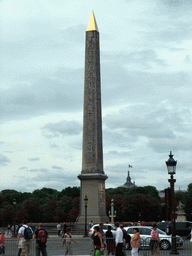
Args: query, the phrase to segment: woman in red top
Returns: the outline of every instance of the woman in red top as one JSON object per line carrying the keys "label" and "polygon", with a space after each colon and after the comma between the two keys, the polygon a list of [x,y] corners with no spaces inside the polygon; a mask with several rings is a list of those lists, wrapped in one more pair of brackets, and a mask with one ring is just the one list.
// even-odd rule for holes
{"label": "woman in red top", "polygon": [[5,233],[6,232],[2,231],[0,237],[0,254],[4,253],[3,254],[3,256],[5,256]]}

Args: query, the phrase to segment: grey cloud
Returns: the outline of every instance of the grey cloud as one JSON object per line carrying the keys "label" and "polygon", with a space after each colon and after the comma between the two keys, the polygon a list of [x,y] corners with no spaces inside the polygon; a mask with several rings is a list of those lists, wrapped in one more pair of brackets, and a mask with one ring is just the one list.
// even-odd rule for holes
{"label": "grey cloud", "polygon": [[135,69],[141,68],[142,70],[145,69],[149,69],[153,68],[153,65],[156,64],[157,66],[161,66],[165,67],[168,66],[168,65],[165,59],[162,59],[158,58],[156,53],[155,50],[151,49],[147,49],[143,50],[133,51],[129,53],[121,52],[123,53],[102,53],[102,56],[103,60],[113,62],[116,64],[122,65],[129,64],[133,67],[134,66],[137,68]]}
{"label": "grey cloud", "polygon": [[25,167],[20,167],[19,170],[27,170],[29,168]]}
{"label": "grey cloud", "polygon": [[104,120],[105,125],[107,125],[110,129],[120,131],[125,134],[129,133],[128,134],[134,137],[143,136],[150,138],[174,138],[175,136],[172,130],[168,124],[172,124],[171,121],[165,117],[173,114],[165,114],[169,111],[164,109],[164,115],[157,114],[154,112],[158,112],[158,108],[154,110],[150,105],[138,104],[137,108],[131,106],[123,110],[116,114],[111,114],[106,116]]}
{"label": "grey cloud", "polygon": [[180,136],[178,135],[174,140],[170,138],[161,138],[151,139],[148,144],[148,146],[153,148],[153,150],[160,153],[169,152],[170,148],[174,151],[180,151],[178,150],[187,151],[191,150],[192,146],[192,138],[185,136]]}
{"label": "grey cloud", "polygon": [[42,173],[42,172],[38,174],[33,178],[34,180],[42,182],[47,181],[54,181],[63,182],[63,183],[70,180],[73,181],[77,176],[77,175],[73,173],[68,170],[63,170],[62,172],[57,170],[52,171],[54,170],[45,169],[44,173]]}
{"label": "grey cloud", "polygon": [[55,143],[50,143],[50,148],[52,148],[59,149],[60,147]]}
{"label": "grey cloud", "polygon": [[81,123],[78,122],[74,120],[73,121],[69,121],[63,120],[63,121],[56,123],[49,123],[47,124],[41,129],[45,131],[44,133],[47,138],[57,137],[61,135],[64,136],[68,136],[79,135],[82,131],[82,127]]}
{"label": "grey cloud", "polygon": [[7,166],[9,162],[10,164],[11,160],[7,157],[4,155],[0,153],[0,166]]}
{"label": "grey cloud", "polygon": [[170,51],[175,52],[186,51],[186,49],[182,48],[171,48]]}
{"label": "grey cloud", "polygon": [[53,167],[52,165],[52,169],[61,170],[63,170],[63,167],[58,166],[54,165]]}
{"label": "grey cloud", "polygon": [[120,158],[118,157],[125,158],[129,156],[130,156],[130,152],[120,151],[114,150],[110,150],[112,151],[109,151],[105,153],[104,154],[104,158],[107,158],[105,157],[110,158],[114,158],[112,159],[116,158]]}
{"label": "grey cloud", "polygon": [[[61,69],[59,74],[60,78],[58,79],[43,78],[37,81],[32,86],[22,86],[7,90],[1,90],[0,99],[0,116],[1,120],[6,120],[23,119],[55,112],[69,112],[82,111],[83,107],[83,69],[70,69],[68,68],[66,72]],[[185,102],[191,105],[191,92],[189,87],[192,79],[191,74],[187,73],[158,73],[158,74],[146,72],[128,71],[120,65],[117,65],[109,63],[104,63],[102,66],[102,101],[104,109],[107,106],[124,104],[128,102],[151,102],[156,103],[162,100],[170,99],[168,100],[181,104]],[[79,86],[79,78],[82,82],[82,86]],[[66,76],[68,72],[70,75]]]}
{"label": "grey cloud", "polygon": [[37,158],[28,158],[28,160],[32,162],[39,161],[41,159],[39,158],[35,157]]}
{"label": "grey cloud", "polygon": [[28,171],[30,174],[30,172],[35,173],[38,172],[36,173],[40,172],[44,174],[41,175],[45,175],[45,173],[49,172],[49,169],[45,168],[41,168],[37,169],[29,169]]}
{"label": "grey cloud", "polygon": [[189,54],[187,54],[184,60],[184,62],[189,63],[191,63],[191,59]]}

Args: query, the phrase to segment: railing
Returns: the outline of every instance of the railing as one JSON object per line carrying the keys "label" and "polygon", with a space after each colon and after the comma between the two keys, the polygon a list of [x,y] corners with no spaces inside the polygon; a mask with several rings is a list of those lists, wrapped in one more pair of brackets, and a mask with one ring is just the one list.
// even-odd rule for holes
{"label": "railing", "polygon": [[[73,239],[78,243],[76,244],[72,242],[71,246],[72,244],[73,255],[94,255],[94,248],[90,246],[91,240],[90,238],[85,238],[78,236],[77,238],[75,235]],[[65,245],[63,248],[62,245],[62,238],[56,236],[52,236],[48,239],[47,244],[47,255],[50,256],[57,256],[64,255],[65,249]],[[5,255],[11,256],[15,256],[18,255],[19,250],[16,246],[17,240],[16,238],[6,238],[5,241]],[[178,247],[178,251],[180,256],[192,256],[192,243],[188,240],[186,241],[185,241],[181,247]],[[139,252],[139,256],[150,256],[151,252],[149,244],[150,243],[150,239],[141,239],[141,247]],[[31,256],[35,256],[35,251],[36,243],[34,238],[31,242],[31,250],[29,255]],[[170,249],[166,250],[161,249],[160,251],[160,255],[162,256],[166,256],[170,255]],[[131,255],[131,249],[127,249],[123,251],[125,252],[127,256]],[[106,255],[107,255],[107,249],[105,246],[105,251],[101,254]],[[106,240],[104,237],[104,244],[106,244]]]}

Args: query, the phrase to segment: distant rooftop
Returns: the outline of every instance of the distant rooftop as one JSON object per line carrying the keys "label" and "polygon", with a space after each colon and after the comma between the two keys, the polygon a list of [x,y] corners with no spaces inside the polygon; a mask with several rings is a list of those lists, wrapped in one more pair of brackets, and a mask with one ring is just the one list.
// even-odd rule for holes
{"label": "distant rooftop", "polygon": [[119,187],[125,187],[129,188],[132,187],[136,187],[135,182],[132,183],[131,180],[130,173],[128,170],[128,175],[125,183],[123,183],[125,184]]}

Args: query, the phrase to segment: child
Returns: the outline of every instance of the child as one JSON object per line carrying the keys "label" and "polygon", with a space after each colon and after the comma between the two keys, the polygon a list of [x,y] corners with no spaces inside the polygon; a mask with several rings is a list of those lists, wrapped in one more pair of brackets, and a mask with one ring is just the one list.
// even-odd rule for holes
{"label": "child", "polygon": [[4,254],[2,255],[5,256],[5,233],[6,232],[2,231],[0,237],[0,254]]}

